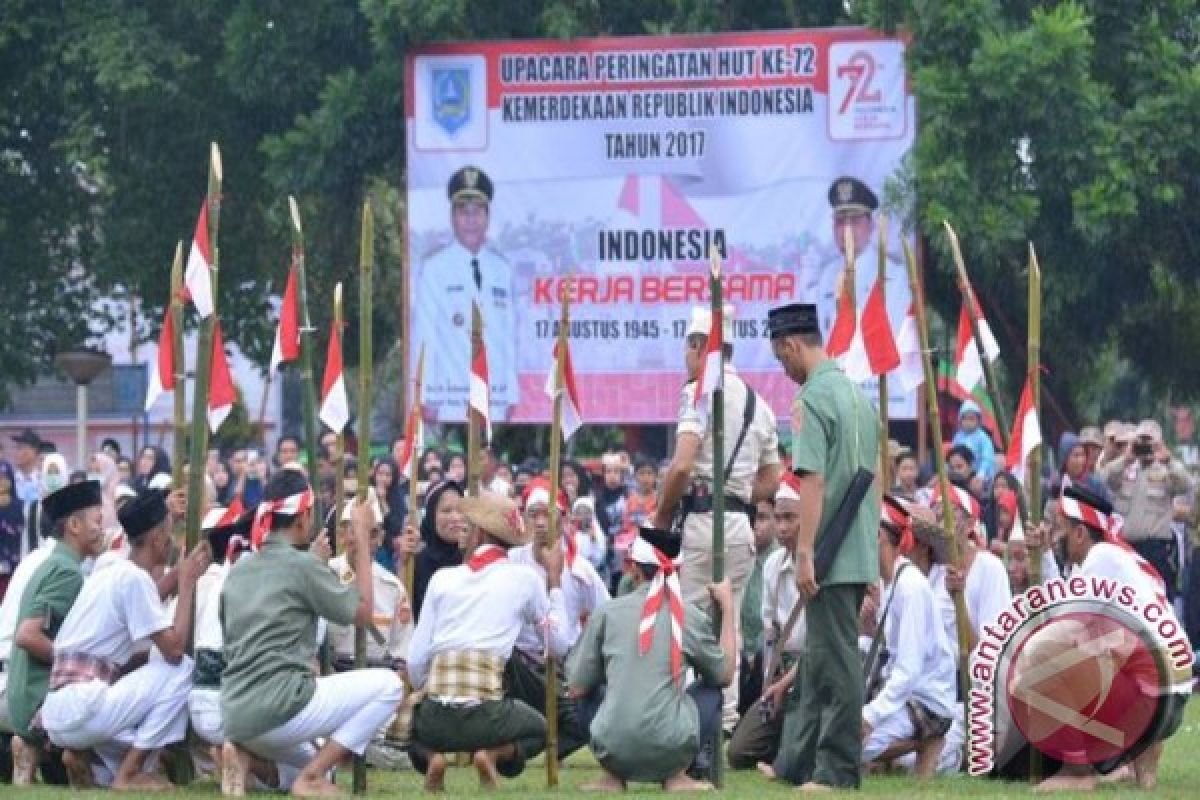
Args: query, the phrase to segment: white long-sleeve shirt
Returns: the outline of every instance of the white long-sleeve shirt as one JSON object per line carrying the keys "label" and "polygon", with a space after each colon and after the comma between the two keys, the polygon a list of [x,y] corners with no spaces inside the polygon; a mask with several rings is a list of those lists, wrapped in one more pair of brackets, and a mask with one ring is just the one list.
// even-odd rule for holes
{"label": "white long-sleeve shirt", "polygon": [[223,647],[223,635],[219,614],[220,596],[228,571],[228,566],[221,564],[210,564],[206,571],[197,581],[195,592],[194,644],[196,651],[206,649],[221,652]]}
{"label": "white long-sleeve shirt", "polygon": [[13,644],[20,602],[25,589],[37,568],[46,560],[53,551],[57,543],[57,539],[49,538],[22,559],[12,574],[3,602],[0,606],[0,661],[5,661],[9,658]]}
{"label": "white long-sleeve shirt", "polygon": [[802,652],[806,636],[806,622],[803,610],[799,616],[787,643],[780,643],[779,639],[798,600],[798,591],[795,580],[794,560],[788,549],[781,547],[769,555],[763,564],[762,573],[763,584],[762,601],[763,629],[773,649],[783,647],[783,652],[795,655]]}
{"label": "white long-sleeve shirt", "polygon": [[[561,583],[565,614],[564,621],[564,634],[569,643],[568,650],[572,649],[582,633],[588,619],[599,606],[610,599],[608,589],[592,565],[582,554],[578,553],[571,568],[564,567]],[[543,661],[545,637],[541,626],[526,623],[523,627],[515,645],[517,650],[539,662]],[[545,569],[535,560],[532,544],[509,550],[508,557],[512,562],[532,567],[545,585]]]}
{"label": "white long-sleeve shirt", "polygon": [[[964,587],[964,596],[971,628],[978,639],[982,627],[995,621],[1001,613],[1012,604],[1012,593],[1008,573],[1002,561],[996,555],[984,550],[978,550],[967,576]],[[945,565],[937,564],[930,569],[929,582],[934,589],[944,629],[952,642],[957,642],[957,631],[953,599],[945,585],[946,571]]]}
{"label": "white long-sleeve shirt", "polygon": [[438,570],[431,578],[420,617],[409,648],[408,673],[414,687],[424,687],[433,657],[439,653],[471,650],[484,652],[508,660],[525,624],[548,627],[551,655],[561,658],[570,650],[562,589],[547,590],[544,579],[531,566],[506,559],[491,564],[476,572],[466,565]]}
{"label": "white long-sleeve shirt", "polygon": [[887,618],[884,622],[884,639],[889,654],[884,685],[877,696],[863,708],[863,719],[873,728],[886,718],[903,711],[908,700],[915,700],[929,711],[944,717],[951,717],[955,711],[956,693],[955,667],[956,661],[955,646],[947,639],[944,627],[939,624],[939,613],[933,589],[922,573],[904,557],[898,557],[895,567],[897,572],[888,590],[892,595]]}

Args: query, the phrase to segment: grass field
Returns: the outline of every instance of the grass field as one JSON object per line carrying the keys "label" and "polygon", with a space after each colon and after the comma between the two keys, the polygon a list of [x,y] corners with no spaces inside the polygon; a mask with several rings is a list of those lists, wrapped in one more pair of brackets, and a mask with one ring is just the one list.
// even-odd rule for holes
{"label": "grass field", "polygon": [[[1153,792],[1142,792],[1127,786],[1103,786],[1091,796],[1111,798],[1137,796],[1184,800],[1200,797],[1200,704],[1190,703],[1183,727],[1168,743],[1162,765],[1158,789]],[[962,776],[938,779],[925,784],[898,777],[869,778],[859,794],[903,798],[1005,798],[1032,794],[1028,786],[1021,784],[1007,784]],[[560,788],[554,792],[545,790],[545,768],[540,759],[532,764],[522,777],[505,783],[495,794],[510,797],[533,798],[586,794],[577,790],[579,785],[596,777],[598,770],[587,751],[574,755],[560,772]],[[775,796],[797,796],[790,787],[767,781],[755,772],[727,772],[723,797],[745,799]],[[394,772],[371,771],[368,778],[369,796],[414,796],[421,793],[421,778],[412,771]],[[112,796],[105,792],[76,792],[38,787],[22,790],[0,785],[0,796],[36,800]],[[480,795],[474,771],[469,769],[451,769],[447,776],[447,791],[442,797],[467,797]],[[171,797],[219,797],[219,786],[211,781],[201,781]],[[650,796],[663,794],[655,786],[637,786],[624,796]],[[349,785],[349,772],[346,768],[340,776],[340,782]]]}

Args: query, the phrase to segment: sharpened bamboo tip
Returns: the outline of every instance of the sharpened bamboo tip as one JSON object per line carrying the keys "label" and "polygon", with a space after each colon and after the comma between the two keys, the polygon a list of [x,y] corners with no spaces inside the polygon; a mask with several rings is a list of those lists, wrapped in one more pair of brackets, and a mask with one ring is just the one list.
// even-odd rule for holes
{"label": "sharpened bamboo tip", "polygon": [[223,172],[221,156],[218,144],[215,141],[211,143],[211,167],[218,182],[223,181]]}
{"label": "sharpened bamboo tip", "polygon": [[297,202],[293,196],[289,195],[288,200],[290,214],[293,226],[297,233],[302,233],[302,228],[300,215]]}
{"label": "sharpened bamboo tip", "polygon": [[715,277],[720,275],[722,270],[721,255],[716,245],[710,245],[709,258],[710,256],[710,270],[713,276]]}
{"label": "sharpened bamboo tip", "polygon": [[335,286],[334,293],[334,303],[336,308],[340,308],[342,304],[342,294],[343,290],[342,283],[338,282]]}

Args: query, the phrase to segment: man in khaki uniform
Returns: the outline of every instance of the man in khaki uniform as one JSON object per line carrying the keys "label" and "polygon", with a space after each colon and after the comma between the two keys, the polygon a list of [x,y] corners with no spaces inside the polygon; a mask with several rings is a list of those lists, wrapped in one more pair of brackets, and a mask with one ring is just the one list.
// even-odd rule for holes
{"label": "man in khaki uniform", "polygon": [[[762,397],[752,397],[752,391],[729,363],[732,359],[732,307],[727,305],[723,317],[724,406],[725,478],[725,576],[732,583],[735,609],[740,607],[756,558],[751,514],[757,502],[774,498],[781,472],[776,419]],[[712,493],[714,469],[712,425],[694,403],[696,386],[711,324],[711,311],[705,307],[696,307],[687,330],[685,359],[689,382],[682,388],[674,455],[665,477],[653,527],[670,530],[675,512],[684,511],[681,582],[685,602],[695,604],[703,611],[712,612],[707,587],[712,578]],[[730,731],[737,722],[738,680],[725,691],[723,723]],[[745,421],[749,402],[755,403],[747,426]]]}
{"label": "man in khaki uniform", "polygon": [[1123,536],[1140,555],[1152,564],[1163,578],[1169,598],[1173,601],[1178,592],[1180,553],[1171,527],[1174,499],[1192,492],[1194,483],[1186,468],[1164,445],[1160,426],[1154,420],[1146,419],[1140,422],[1135,430],[1133,443],[1129,450],[1109,463],[1104,470],[1105,483],[1112,493],[1114,509],[1125,518]]}

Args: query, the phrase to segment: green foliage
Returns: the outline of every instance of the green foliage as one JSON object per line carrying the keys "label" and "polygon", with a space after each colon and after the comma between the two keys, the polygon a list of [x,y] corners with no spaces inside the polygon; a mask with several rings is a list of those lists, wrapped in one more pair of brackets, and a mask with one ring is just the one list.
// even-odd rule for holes
{"label": "green foliage", "polygon": [[[456,0],[204,0],[188,4],[108,0],[50,4],[10,0],[0,21],[0,60],[6,99],[0,106],[0,264],[9,290],[0,294],[0,390],[45,368],[57,347],[78,343],[87,328],[84,312],[98,295],[130,293],[141,298],[147,316],[140,333],[152,339],[168,292],[168,264],[176,239],[189,239],[203,191],[208,141],[221,143],[225,165],[220,306],[227,336],[261,364],[268,360],[274,324],[266,299],[281,290],[288,249],[286,195],[299,198],[309,246],[310,308],[315,325],[327,327],[333,283],[355,281],[360,200],[369,191],[378,213],[376,350],[388,354],[398,334],[404,135],[402,100],[404,55],[411,47],[437,40],[679,33],[868,23],[907,28],[920,134],[913,158],[887,197],[917,199],[915,226],[925,239],[930,302],[951,320],[959,306],[941,223],[949,218],[960,234],[972,276],[1006,355],[1010,406],[1024,370],[1025,242],[1035,241],[1044,268],[1047,383],[1069,418],[1091,402],[1104,351],[1121,363],[1120,373],[1182,401],[1200,395],[1200,362],[1186,357],[1199,346],[1196,211],[1200,165],[1200,68],[1197,64],[1197,0],[1078,0],[1074,2],[878,0],[761,3],[744,0],[516,0],[499,4]],[[357,292],[348,292],[346,314],[355,335]],[[375,415],[398,408],[396,385]]]}

